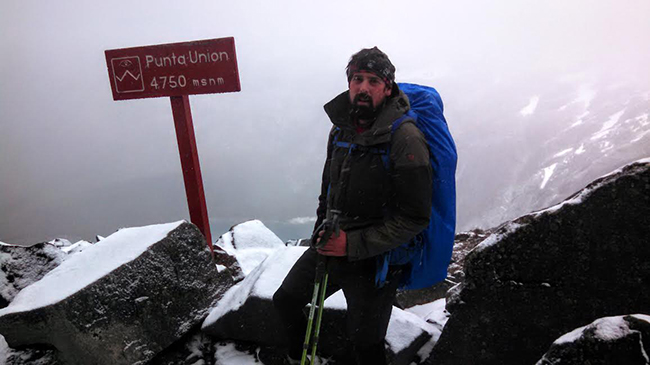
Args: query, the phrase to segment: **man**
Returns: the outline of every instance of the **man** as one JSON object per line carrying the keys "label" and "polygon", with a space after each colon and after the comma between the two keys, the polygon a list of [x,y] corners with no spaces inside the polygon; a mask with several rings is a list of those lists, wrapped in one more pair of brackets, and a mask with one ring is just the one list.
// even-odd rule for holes
{"label": "man", "polygon": [[350,88],[325,105],[325,110],[334,125],[330,134],[315,227],[319,227],[328,210],[340,210],[340,233],[334,234],[320,249],[309,248],[293,267],[274,296],[274,304],[286,328],[290,341],[289,357],[295,359],[300,358],[307,323],[302,310],[312,297],[316,263],[320,255],[327,256],[329,277],[327,296],[342,288],[347,302],[347,329],[352,348],[351,363],[362,364],[385,364],[384,340],[392,309],[392,305],[403,269],[399,264],[390,266],[385,281],[377,282],[378,263],[383,254],[407,242],[424,229],[429,223],[431,203],[431,170],[426,140],[414,123],[404,122],[395,131],[391,130],[393,122],[409,110],[408,98],[402,93],[394,80],[395,68],[385,54],[375,47],[370,49],[364,49],[352,56],[346,70]]}

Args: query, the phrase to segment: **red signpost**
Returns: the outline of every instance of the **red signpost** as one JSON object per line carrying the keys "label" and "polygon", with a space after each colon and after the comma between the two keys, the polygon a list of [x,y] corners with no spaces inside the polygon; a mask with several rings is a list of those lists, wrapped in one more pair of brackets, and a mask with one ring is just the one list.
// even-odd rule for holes
{"label": "red signpost", "polygon": [[121,100],[170,96],[191,221],[199,227],[212,250],[211,235],[198,155],[194,132],[188,95],[241,91],[235,51],[234,38],[226,38],[120,49],[104,51],[114,100]]}

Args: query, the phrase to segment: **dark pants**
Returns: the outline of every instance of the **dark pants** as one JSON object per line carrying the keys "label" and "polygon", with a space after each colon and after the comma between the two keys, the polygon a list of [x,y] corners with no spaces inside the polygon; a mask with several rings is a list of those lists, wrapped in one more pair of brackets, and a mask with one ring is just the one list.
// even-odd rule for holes
{"label": "dark pants", "polygon": [[[401,272],[400,268],[390,268],[386,282],[382,288],[377,288],[375,284],[376,262],[374,258],[357,261],[348,261],[346,257],[329,257],[328,262],[328,271],[329,275],[326,295],[329,296],[341,288],[347,300],[347,329],[355,362],[350,363],[379,365],[386,364],[384,346],[384,340]],[[295,264],[273,297],[274,306],[285,326],[290,343],[289,353],[292,358],[300,358],[306,329],[306,320],[303,309],[312,299],[317,261],[320,255],[313,249],[308,249]],[[348,346],[342,342],[341,346]]]}

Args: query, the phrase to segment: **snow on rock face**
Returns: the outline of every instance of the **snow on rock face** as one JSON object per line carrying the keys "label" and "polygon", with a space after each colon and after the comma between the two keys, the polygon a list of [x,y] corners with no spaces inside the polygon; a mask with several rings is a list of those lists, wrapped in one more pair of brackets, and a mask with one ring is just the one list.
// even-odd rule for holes
{"label": "snow on rock face", "polygon": [[650,362],[647,351],[650,347],[647,339],[650,335],[650,315],[631,315],[600,318],[586,326],[578,328],[566,334],[555,340],[546,354],[538,361],[536,365],[569,364],[588,363],[594,365],[616,364],[621,365],[646,364]]}
{"label": "snow on rock face", "polygon": [[435,327],[440,331],[442,331],[449,317],[449,313],[445,310],[446,302],[445,298],[442,298],[430,303],[425,304],[421,305],[417,305],[413,307],[405,309],[406,312],[412,313],[423,319],[427,322]]}
{"label": "snow on rock face", "polygon": [[204,319],[209,310],[233,283],[230,275],[220,275],[211,261],[204,237],[193,224],[177,222],[168,224],[126,229],[121,230],[102,241],[71,257],[39,281],[21,291],[10,306],[0,311],[0,332],[12,348],[41,343],[56,347],[67,364],[124,364],[145,363],[165,348],[180,338]]}
{"label": "snow on rock face", "polygon": [[39,281],[19,294],[8,308],[0,310],[0,316],[12,313],[26,311],[56,303],[77,292],[81,289],[102,277],[123,264],[132,260],[139,256],[153,244],[163,239],[171,231],[183,222],[176,222],[167,224],[135,228],[123,229],[85,251],[71,257]]}
{"label": "snow on rock face", "polygon": [[252,220],[236,225],[229,231],[222,235],[215,244],[221,248],[227,253],[237,259],[244,275],[247,275],[271,254],[277,249],[284,246],[283,242],[259,220]]}
{"label": "snow on rock face", "polygon": [[[441,333],[441,329],[437,328],[426,321],[416,314],[393,307],[391,317],[386,335],[386,342],[389,353],[396,354],[391,363],[403,363],[410,364],[413,356],[413,350],[417,353],[420,363],[428,358],[433,347],[439,338]],[[413,329],[420,329],[423,331],[418,331]]]}
{"label": "snow on rock face", "polygon": [[[275,253],[256,268],[241,282],[229,290],[212,310],[202,325],[203,329],[210,333],[209,327],[212,327],[221,318],[227,314],[235,311],[242,307],[249,297],[258,297],[263,299],[270,300],[275,292],[279,287],[293,265],[304,252],[308,248],[300,247],[283,247],[276,250]],[[344,301],[343,308],[347,307]]]}
{"label": "snow on rock face", "polygon": [[16,246],[7,244],[0,245],[0,308],[6,307],[22,289],[39,280],[63,261],[65,257],[65,253],[53,245],[48,243],[40,243],[29,247]]}

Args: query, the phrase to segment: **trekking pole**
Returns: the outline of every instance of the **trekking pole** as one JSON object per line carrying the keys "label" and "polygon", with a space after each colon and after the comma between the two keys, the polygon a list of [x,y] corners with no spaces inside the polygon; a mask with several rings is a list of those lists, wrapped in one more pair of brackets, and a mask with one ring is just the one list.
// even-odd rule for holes
{"label": "trekking pole", "polygon": [[[312,350],[312,354],[310,363],[313,363],[314,355],[315,345],[318,340],[318,332],[312,330],[317,304],[318,304],[319,308],[318,316],[316,324],[316,328],[319,332],[320,320],[322,317],[322,311],[327,282],[326,261],[325,257],[319,255],[314,286],[314,289],[311,302],[305,337],[303,344],[303,350],[300,364],[305,365],[307,364],[306,360],[310,343],[313,341]],[[311,338],[312,332],[314,332],[314,339]]]}
{"label": "trekking pole", "polygon": [[316,320],[316,326],[314,330],[314,336],[312,342],[312,349],[311,353],[312,365],[316,356],[316,351],[319,338],[320,329],[324,310],[324,300],[325,300],[328,277],[327,267],[325,267],[320,290],[320,294],[318,306],[318,314]]}
{"label": "trekking pole", "polygon": [[[308,319],[300,365],[305,365],[310,342],[312,343],[311,362],[313,364],[315,357],[324,307],[324,302],[326,295],[328,276],[328,259],[326,256],[318,255],[318,259],[315,276],[314,286]],[[312,247],[318,249],[326,244],[333,233],[339,234],[339,217],[340,211],[336,210],[328,210],[327,217],[324,221],[314,232],[311,242]],[[315,311],[318,304],[318,313],[314,330],[314,335],[313,340],[311,337]],[[323,230],[323,234],[318,240],[318,234]]]}

